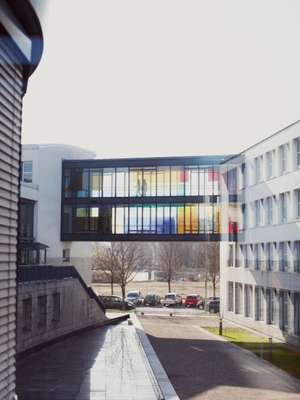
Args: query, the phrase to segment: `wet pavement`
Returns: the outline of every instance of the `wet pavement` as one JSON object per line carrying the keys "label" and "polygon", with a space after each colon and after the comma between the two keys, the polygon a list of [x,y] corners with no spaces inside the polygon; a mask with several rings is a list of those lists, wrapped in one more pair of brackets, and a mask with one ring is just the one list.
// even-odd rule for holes
{"label": "wet pavement", "polygon": [[30,355],[18,362],[17,367],[17,386],[18,400],[142,400],[153,400],[158,398],[157,390],[137,337],[134,326],[130,326],[126,321],[118,325],[104,327],[92,330],[69,338]]}
{"label": "wet pavement", "polygon": [[300,400],[300,380],[294,378],[251,353],[218,338],[204,330],[200,327],[217,325],[219,319],[209,316],[192,316],[183,318],[179,315],[171,317],[164,315],[145,315],[138,317],[176,392],[181,400],[187,400]]}

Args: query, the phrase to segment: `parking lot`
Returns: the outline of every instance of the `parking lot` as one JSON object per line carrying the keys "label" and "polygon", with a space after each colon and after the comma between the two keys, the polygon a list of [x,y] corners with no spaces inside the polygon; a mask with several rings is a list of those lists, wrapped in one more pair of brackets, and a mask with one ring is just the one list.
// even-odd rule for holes
{"label": "parking lot", "polygon": [[169,309],[146,308],[144,315],[140,312],[144,309],[138,308],[137,314],[152,345],[168,375],[180,399],[185,400],[250,400],[259,398],[261,400],[300,400],[300,382],[252,354],[227,342],[221,340],[217,337],[203,330],[201,326],[218,326],[218,318],[214,315],[206,314],[202,311],[190,309],[186,310],[176,308],[171,318],[168,313]]}

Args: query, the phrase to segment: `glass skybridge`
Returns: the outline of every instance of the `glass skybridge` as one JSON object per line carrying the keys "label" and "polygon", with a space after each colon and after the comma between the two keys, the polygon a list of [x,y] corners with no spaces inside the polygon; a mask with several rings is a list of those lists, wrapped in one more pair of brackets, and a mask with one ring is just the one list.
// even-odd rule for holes
{"label": "glass skybridge", "polygon": [[[220,165],[227,156],[201,156],[195,157],[120,159],[64,160],[62,166],[62,191],[61,240],[66,241],[149,241],[192,240],[219,241],[222,234],[233,236],[237,233],[237,223],[234,212],[236,199],[235,181],[229,182],[230,199],[226,201],[226,215],[230,215],[225,222],[221,219],[224,206],[220,190],[220,179],[228,179],[228,174],[221,172]],[[232,207],[233,212],[228,214],[228,208]]]}

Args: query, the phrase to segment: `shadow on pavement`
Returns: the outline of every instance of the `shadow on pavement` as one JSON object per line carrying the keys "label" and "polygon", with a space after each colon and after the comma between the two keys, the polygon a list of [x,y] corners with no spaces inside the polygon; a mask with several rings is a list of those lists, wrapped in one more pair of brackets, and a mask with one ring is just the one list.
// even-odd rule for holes
{"label": "shadow on pavement", "polygon": [[[293,378],[289,379],[283,374],[278,373],[277,369],[268,366],[257,357],[230,345],[226,342],[214,340],[156,337],[148,334],[149,339],[169,377],[178,395],[182,400],[204,398],[200,396],[205,392],[211,392],[207,398],[215,400],[229,398],[233,393],[239,396],[233,398],[243,399],[256,398],[254,394],[261,395],[265,392],[266,396],[259,399],[300,399],[300,382]],[[213,396],[213,391],[221,387],[225,389],[224,396]],[[288,392],[293,397],[286,397]],[[276,397],[272,397],[275,392]]]}
{"label": "shadow on pavement", "polygon": [[29,355],[17,362],[17,377],[16,381],[18,400],[74,400],[79,392],[80,388],[104,343],[106,334],[111,327],[104,327],[99,329],[95,329],[67,339],[53,345],[45,347],[44,349]]}

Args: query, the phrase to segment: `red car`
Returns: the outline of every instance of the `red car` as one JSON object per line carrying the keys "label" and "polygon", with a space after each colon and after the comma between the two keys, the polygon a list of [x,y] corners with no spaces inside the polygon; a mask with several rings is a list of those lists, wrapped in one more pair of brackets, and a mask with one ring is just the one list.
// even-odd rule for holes
{"label": "red car", "polygon": [[202,299],[200,295],[192,294],[193,295],[188,295],[185,300],[185,307],[198,307],[199,305],[199,301],[200,303]]}

